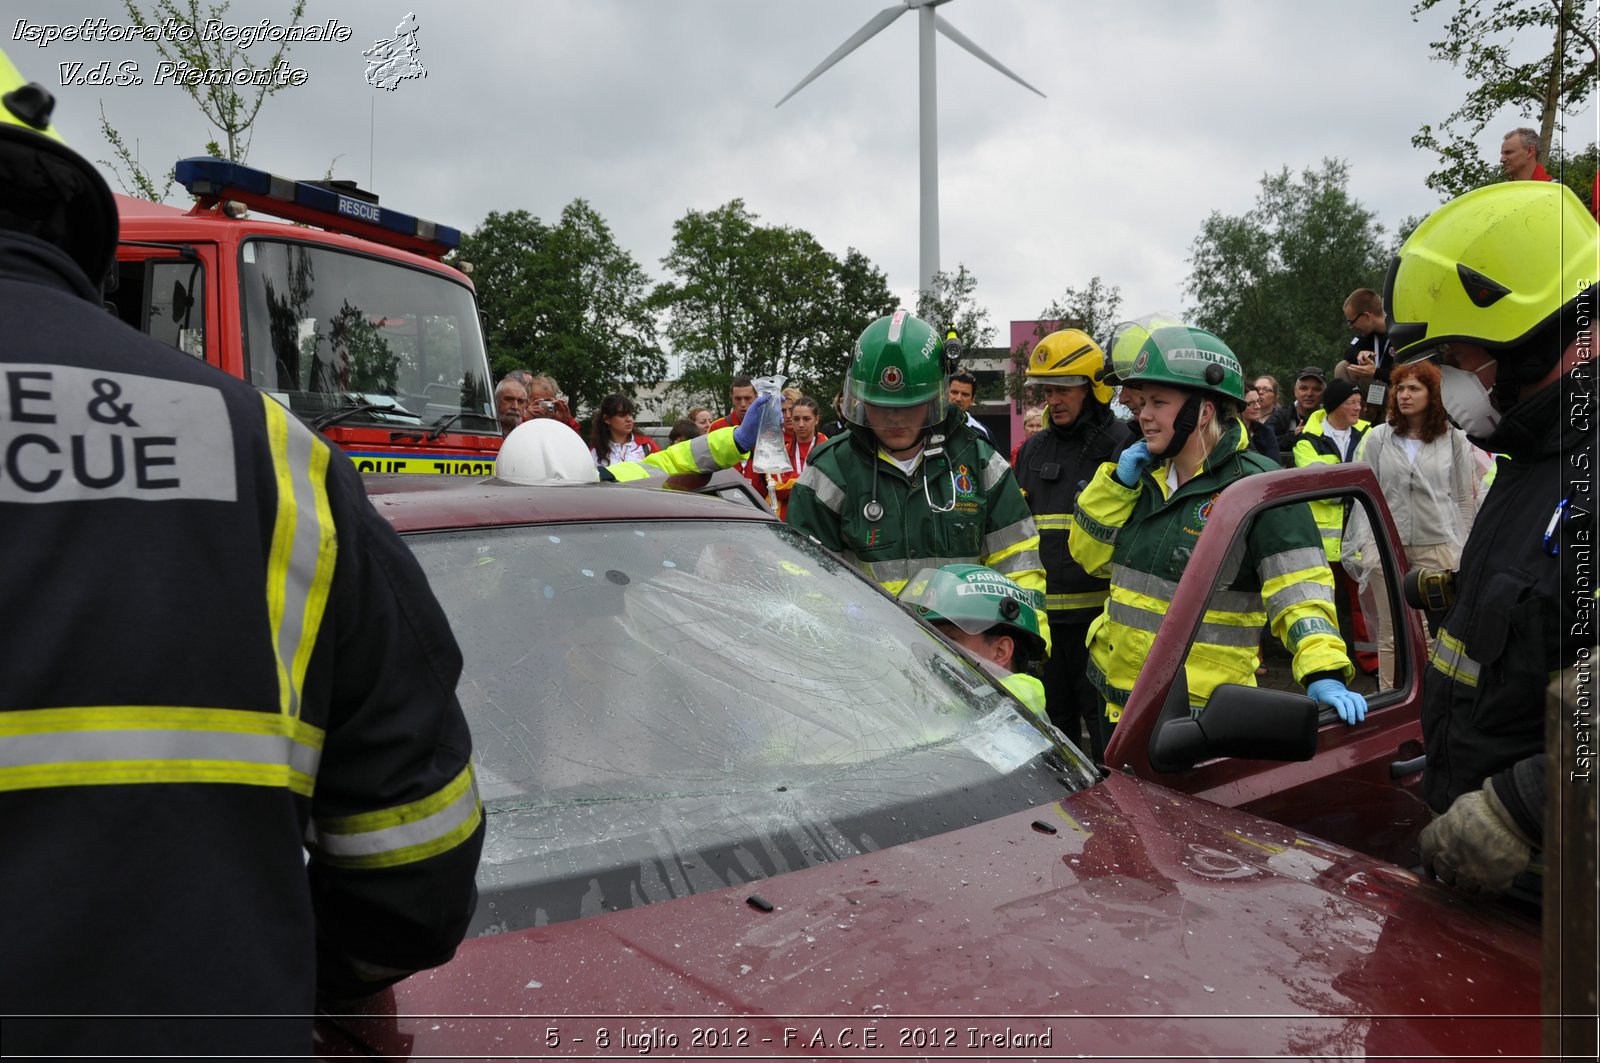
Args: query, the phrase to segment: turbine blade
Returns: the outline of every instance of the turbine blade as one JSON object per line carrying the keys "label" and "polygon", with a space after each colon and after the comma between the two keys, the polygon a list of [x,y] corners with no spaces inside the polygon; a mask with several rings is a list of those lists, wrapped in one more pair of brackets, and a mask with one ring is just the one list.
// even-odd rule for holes
{"label": "turbine blade", "polygon": [[954,27],[940,15],[935,13],[935,28],[955,43],[990,66],[1014,81],[1043,98],[1048,97],[991,56]]}
{"label": "turbine blade", "polygon": [[883,29],[909,9],[902,4],[896,4],[879,12],[825,59],[781,99],[775,104],[775,108],[781,105],[849,53]]}

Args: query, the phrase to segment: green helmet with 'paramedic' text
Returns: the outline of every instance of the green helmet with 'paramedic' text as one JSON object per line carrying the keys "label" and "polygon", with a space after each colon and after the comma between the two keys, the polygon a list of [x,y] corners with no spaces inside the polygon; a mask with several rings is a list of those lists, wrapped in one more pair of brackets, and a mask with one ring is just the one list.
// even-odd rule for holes
{"label": "green helmet with 'paramedic' text", "polygon": [[1242,370],[1239,360],[1224,342],[1209,331],[1188,326],[1166,325],[1150,330],[1138,348],[1128,369],[1121,377],[1123,384],[1133,386],[1159,384],[1242,405],[1244,393]]}
{"label": "green helmet with 'paramedic' text", "polygon": [[115,202],[108,186],[93,165],[66,145],[51,123],[55,100],[51,93],[38,83],[28,83],[0,48],[0,190],[0,227],[54,244],[76,262],[94,286],[101,287],[113,267],[119,223]]}
{"label": "green helmet with 'paramedic' text", "polygon": [[1112,386],[1106,382],[1107,362],[1103,351],[1088,334],[1078,329],[1064,329],[1047,334],[1035,347],[1028,361],[1025,378],[1030,383],[1060,387],[1088,385],[1094,400],[1108,406],[1112,399]]}
{"label": "green helmet with 'paramedic' text", "polygon": [[933,326],[903,309],[873,322],[862,332],[856,342],[842,397],[842,412],[845,420],[856,426],[867,426],[865,406],[905,408],[928,403],[925,427],[942,422],[946,408],[946,385],[942,359],[942,341]]}
{"label": "green helmet with 'paramedic' text", "polygon": [[918,571],[901,591],[900,601],[914,608],[917,615],[930,621],[947,621],[969,634],[982,634],[999,627],[1020,640],[1030,659],[1041,659],[1044,649],[1037,612],[1044,604],[1036,591],[1025,589],[992,568],[973,564],[951,564],[938,568],[925,568]]}
{"label": "green helmet with 'paramedic' text", "polygon": [[1508,181],[1473,190],[1440,206],[1411,233],[1390,267],[1385,294],[1389,338],[1400,361],[1416,361],[1449,342],[1476,344],[1496,353],[1502,362],[1514,363],[1517,375],[1526,382],[1548,372],[1576,332],[1582,285],[1594,283],[1600,268],[1600,246],[1595,219],[1571,190],[1558,182]]}

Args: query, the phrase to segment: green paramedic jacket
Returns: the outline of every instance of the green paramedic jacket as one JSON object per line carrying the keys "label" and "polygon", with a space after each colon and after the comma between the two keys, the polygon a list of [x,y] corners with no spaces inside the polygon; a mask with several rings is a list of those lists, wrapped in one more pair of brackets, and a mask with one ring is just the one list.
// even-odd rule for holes
{"label": "green paramedic jacket", "polygon": [[[870,433],[857,429],[819,445],[791,494],[786,521],[844,557],[895,595],[920,568],[967,562],[987,565],[1044,598],[1045,577],[1038,553],[1039,541],[1033,518],[1006,458],[963,423],[964,415],[957,408],[929,438],[930,446],[942,430],[944,454],[924,457],[909,476],[878,448]],[[1040,611],[1041,631],[1048,631],[1047,615]]]}
{"label": "green paramedic jacket", "polygon": [[[1072,554],[1088,573],[1109,575],[1111,588],[1107,610],[1089,627],[1090,679],[1106,699],[1106,718],[1117,722],[1219,493],[1239,478],[1278,467],[1250,450],[1242,424],[1234,419],[1195,477],[1168,494],[1164,467],[1151,468],[1132,489],[1114,479],[1115,464],[1105,463],[1080,495],[1069,542]],[[1350,678],[1354,672],[1337,628],[1332,578],[1309,507],[1302,504],[1271,508],[1254,517],[1237,570],[1225,573],[1211,597],[1185,665],[1191,706],[1201,708],[1220,683],[1254,685],[1261,626],[1266,623],[1293,655],[1293,678],[1303,685],[1322,677]]]}

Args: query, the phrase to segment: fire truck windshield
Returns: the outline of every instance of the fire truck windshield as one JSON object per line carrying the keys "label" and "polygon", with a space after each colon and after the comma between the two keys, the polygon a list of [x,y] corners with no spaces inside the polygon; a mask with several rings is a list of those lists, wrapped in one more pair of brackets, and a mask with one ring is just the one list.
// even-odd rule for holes
{"label": "fire truck windshield", "polygon": [[313,423],[425,428],[492,433],[499,431],[491,406],[486,358],[473,299],[468,287],[439,274],[387,260],[304,243],[255,237],[242,243],[240,263],[241,313],[248,378]]}

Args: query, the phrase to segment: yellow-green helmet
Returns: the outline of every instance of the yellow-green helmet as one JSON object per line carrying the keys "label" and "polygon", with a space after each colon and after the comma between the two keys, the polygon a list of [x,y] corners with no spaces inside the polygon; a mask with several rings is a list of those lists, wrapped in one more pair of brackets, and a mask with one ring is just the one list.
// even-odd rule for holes
{"label": "yellow-green helmet", "polygon": [[1110,383],[1124,383],[1138,353],[1153,329],[1170,326],[1181,326],[1181,317],[1169,311],[1155,311],[1117,324],[1104,347],[1109,367],[1107,378]]}
{"label": "yellow-green helmet", "polygon": [[842,411],[845,419],[856,426],[867,426],[865,406],[908,407],[928,403],[925,427],[940,423],[945,415],[947,397],[941,339],[932,325],[902,309],[871,323],[857,338],[842,397]]}
{"label": "yellow-green helmet", "polygon": [[1029,359],[1025,375],[1026,381],[1051,386],[1089,385],[1093,398],[1103,405],[1110,404],[1112,397],[1112,388],[1105,380],[1107,368],[1104,352],[1088,334],[1078,329],[1065,329],[1052,332],[1039,341]]}
{"label": "yellow-green helmet", "polygon": [[[1600,247],[1595,220],[1569,188],[1557,182],[1513,181],[1478,188],[1444,204],[1414,230],[1391,265],[1385,292],[1389,338],[1402,362],[1425,357],[1443,342],[1466,342],[1501,351],[1521,347],[1573,305],[1582,282],[1594,283],[1600,270]],[[1570,332],[1528,356],[1550,365],[1571,336]]]}
{"label": "yellow-green helmet", "polygon": [[1136,387],[1151,384],[1165,385],[1242,405],[1244,393],[1242,369],[1238,359],[1222,340],[1209,331],[1191,326],[1167,325],[1153,328],[1146,333],[1128,370],[1121,375],[1124,384]]}
{"label": "yellow-green helmet", "polygon": [[119,219],[110,189],[92,165],[66,145],[50,123],[55,98],[41,85],[28,82],[0,49],[0,190],[0,228],[36,237],[62,249],[78,263],[93,284],[101,285],[113,266]]}

